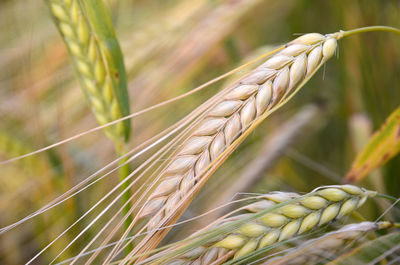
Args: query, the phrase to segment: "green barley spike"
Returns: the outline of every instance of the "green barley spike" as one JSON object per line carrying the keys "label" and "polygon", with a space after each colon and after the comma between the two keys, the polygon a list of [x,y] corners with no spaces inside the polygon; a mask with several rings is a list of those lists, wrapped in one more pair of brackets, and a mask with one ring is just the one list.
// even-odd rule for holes
{"label": "green barley spike", "polygon": [[[182,264],[220,264],[227,260],[223,256],[228,257],[228,260],[236,260],[260,249],[268,247],[274,244],[308,232],[313,229],[345,216],[357,209],[365,202],[368,197],[375,196],[376,192],[366,190],[350,185],[343,185],[341,186],[330,186],[324,187],[303,196],[297,194],[280,192],[276,193],[267,194],[260,199],[255,203],[249,205],[245,208],[249,213],[237,216],[220,221],[211,228],[228,226],[240,220],[248,218],[253,215],[257,217],[252,220],[241,225],[236,229],[210,241],[166,263],[175,265]],[[259,214],[270,208],[274,209],[264,214]],[[165,251],[171,254],[176,248]],[[283,207],[277,204],[287,202]],[[289,202],[294,198],[294,202]]]}
{"label": "green barley spike", "polygon": [[[117,119],[119,119],[129,114],[129,107],[128,94],[126,84],[126,73],[121,50],[112,27],[111,21],[107,12],[101,0],[81,1],[83,0],[46,0],[50,8],[51,13],[68,49],[75,73],[83,90],[89,104],[99,124],[103,125]],[[105,129],[106,134],[114,141],[118,143],[129,140],[130,130],[130,123],[128,119]]]}

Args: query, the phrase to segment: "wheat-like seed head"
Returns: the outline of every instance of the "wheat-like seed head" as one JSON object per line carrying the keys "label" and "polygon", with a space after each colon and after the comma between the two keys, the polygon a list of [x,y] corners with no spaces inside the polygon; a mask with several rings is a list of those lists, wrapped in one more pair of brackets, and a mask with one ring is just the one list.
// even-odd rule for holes
{"label": "wheat-like seed head", "polygon": [[[194,187],[210,164],[232,144],[235,139],[245,132],[254,121],[274,106],[293,90],[295,86],[315,72],[318,67],[333,55],[337,46],[336,39],[331,36],[312,33],[300,37],[289,43],[280,52],[273,56],[264,63],[234,84],[214,107],[210,109],[204,119],[183,144],[162,173],[161,180],[139,213],[139,218],[152,217],[152,220],[147,229],[156,229],[164,217],[172,213],[178,202]],[[161,207],[165,209],[160,212]]]}
{"label": "wheat-like seed head", "polygon": [[333,186],[323,187],[309,194],[302,196],[296,194],[280,193],[267,194],[263,199],[246,207],[247,210],[253,212],[247,214],[236,216],[232,219],[223,220],[214,226],[223,226],[227,225],[231,222],[250,217],[272,207],[278,203],[284,202],[297,197],[296,201],[279,207],[255,219],[240,226],[235,230],[224,235],[224,236],[195,249],[168,263],[176,265],[181,264],[220,264],[219,261],[224,256],[228,258],[236,259],[259,249],[267,247],[281,241],[287,240],[297,235],[304,234],[312,229],[343,217],[361,206],[369,196],[375,196],[376,192],[367,191],[351,185],[345,185],[341,186]]}
{"label": "wheat-like seed head", "polygon": [[306,241],[283,256],[268,260],[262,264],[269,265],[289,265],[312,264],[316,264],[321,260],[327,260],[334,255],[343,252],[345,247],[348,242],[355,240],[361,237],[367,232],[391,227],[394,224],[384,221],[379,223],[369,222],[365,222],[346,225],[340,229],[326,234],[318,238]]}
{"label": "wheat-like seed head", "polygon": [[[109,72],[105,63],[105,58],[100,49],[98,41],[95,37],[85,16],[79,0],[47,0],[52,14],[68,48],[78,78],[92,110],[97,120],[101,125],[105,124],[129,114],[118,100],[116,93],[122,93],[119,88],[114,86]],[[106,134],[112,139],[119,142],[128,136],[126,132],[130,130],[127,122],[121,122],[105,129]]]}

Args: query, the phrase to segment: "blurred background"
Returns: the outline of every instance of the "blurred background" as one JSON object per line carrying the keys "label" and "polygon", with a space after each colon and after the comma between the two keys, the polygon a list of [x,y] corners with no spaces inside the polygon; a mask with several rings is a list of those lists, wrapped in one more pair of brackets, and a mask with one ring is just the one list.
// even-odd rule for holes
{"label": "blurred background", "polygon": [[[273,190],[287,190],[306,192],[320,185],[340,183],[355,157],[372,133],[380,127],[386,118],[400,103],[400,38],[392,34],[379,32],[353,36],[340,41],[337,53],[289,103],[276,112],[257,128],[210,180],[185,214],[185,218],[195,216],[230,200],[239,192],[267,192]],[[400,0],[329,1],[293,0],[278,1],[266,0],[163,0],[106,0],[121,45],[129,78],[131,113],[188,91],[294,38],[299,34],[311,32],[328,33],[371,25],[384,25],[400,27]],[[30,0],[1,0],[0,8],[0,160],[6,160],[35,150],[97,126],[96,121],[73,74],[66,48],[51,19],[44,1]],[[46,152],[0,166],[0,226],[3,227],[19,220],[52,200],[115,159],[113,144],[101,130]],[[119,179],[110,177],[56,208],[0,236],[0,264],[23,264],[69,225]],[[228,79],[212,85],[202,91],[177,102],[133,119],[133,133],[128,146],[133,148],[179,120],[234,79]],[[396,157],[384,167],[371,174],[361,185],[395,196],[400,196],[400,158]],[[84,223],[70,231],[33,264],[48,264],[82,227]],[[367,219],[374,220],[381,212],[374,202],[364,208],[362,212]],[[221,213],[217,212],[180,231],[180,238]],[[86,238],[81,238],[61,257],[70,258],[79,251]],[[392,220],[400,217],[398,212],[392,210]],[[229,187],[222,192],[221,185]],[[237,74],[243,75],[250,68]]]}

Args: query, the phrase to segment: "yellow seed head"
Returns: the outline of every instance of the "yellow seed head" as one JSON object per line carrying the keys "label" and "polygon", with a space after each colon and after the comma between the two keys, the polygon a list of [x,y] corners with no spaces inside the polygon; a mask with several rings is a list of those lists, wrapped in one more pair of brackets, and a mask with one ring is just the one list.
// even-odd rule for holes
{"label": "yellow seed head", "polygon": [[74,35],[74,30],[68,23],[60,22],[59,25],[61,31],[64,36],[70,39],[73,39],[75,34]]}
{"label": "yellow seed head", "polygon": [[261,66],[272,69],[279,69],[286,65],[286,64],[292,60],[292,58],[284,55],[276,55],[269,59]]}
{"label": "yellow seed head", "polygon": [[114,99],[114,95],[113,88],[111,80],[107,79],[103,88],[103,94],[105,98],[108,102],[110,102]]}
{"label": "yellow seed head", "polygon": [[317,210],[327,206],[328,202],[323,198],[319,196],[306,196],[308,197],[304,197],[301,201],[300,200],[301,204],[310,209]]}
{"label": "yellow seed head", "polygon": [[90,38],[90,34],[86,24],[83,20],[80,21],[82,22],[78,24],[77,32],[79,40],[84,44],[87,45],[87,42],[88,44]]}
{"label": "yellow seed head", "polygon": [[321,219],[320,220],[319,225],[322,225],[329,222],[334,219],[337,215],[340,209],[340,205],[336,203],[329,206],[324,210],[323,211],[321,215]]}
{"label": "yellow seed head", "polygon": [[105,116],[101,114],[97,114],[96,117],[97,120],[99,124],[106,124],[108,122],[108,118]]}
{"label": "yellow seed head", "polygon": [[254,251],[257,247],[257,240],[249,240],[239,251],[238,250],[234,256],[234,260],[235,259],[248,254]]}
{"label": "yellow seed head", "polygon": [[[275,243],[287,240],[297,235],[306,233],[312,229],[348,214],[356,209],[360,202],[369,195],[369,192],[350,185],[348,186],[338,186],[322,187],[315,192],[301,197],[296,196],[286,196],[290,200],[294,197],[299,197],[295,201],[288,201],[282,206],[278,207],[271,212],[265,214],[257,219],[242,225],[227,236],[222,240],[214,245],[216,247],[226,248],[225,253],[230,249],[235,253],[233,260]],[[189,258],[186,260],[192,264],[203,264],[205,255],[213,255],[214,260],[208,259],[206,264],[210,264],[219,256],[214,253],[206,250],[196,260]],[[343,239],[340,236],[330,241],[324,246],[328,248],[337,246],[341,244]],[[254,216],[254,212],[246,214],[228,218],[225,223],[234,222],[242,219],[246,216]],[[360,232],[349,228],[346,231],[346,237],[350,238],[353,232],[356,237]],[[284,193],[267,194],[265,197],[276,198],[285,196]],[[259,212],[262,208],[263,204],[259,204],[256,208],[255,213]],[[378,224],[371,223],[376,230]],[[388,227],[392,224],[388,223],[381,227]],[[269,209],[270,205],[268,202],[265,209]],[[208,247],[209,243],[204,246]]]}
{"label": "yellow seed head", "polygon": [[320,219],[321,212],[319,211],[315,212],[313,212],[308,215],[304,218],[302,222],[299,230],[299,234],[307,231],[317,226]]}
{"label": "yellow seed head", "polygon": [[295,44],[299,44],[310,45],[317,43],[323,40],[325,37],[324,35],[317,33],[310,33],[299,37],[291,42],[291,43]]}
{"label": "yellow seed head", "polygon": [[359,201],[357,207],[357,208],[364,204],[368,197],[366,196],[362,196]]}
{"label": "yellow seed head", "polygon": [[104,82],[105,78],[105,69],[102,61],[97,61],[95,64],[94,74],[95,72],[95,78],[98,83],[98,84],[102,84]]}
{"label": "yellow seed head", "polygon": [[348,194],[342,190],[337,188],[328,188],[318,191],[318,194],[330,201],[331,201],[335,202],[344,200],[347,196],[348,198]]}
{"label": "yellow seed head", "polygon": [[342,205],[338,215],[338,218],[340,218],[348,214],[356,209],[358,204],[359,199],[357,198],[353,198],[344,202],[343,205]]}
{"label": "yellow seed head", "polygon": [[78,1],[74,1],[72,5],[70,5],[70,9],[68,10],[70,10],[71,18],[73,22],[73,23],[77,24],[79,22],[80,14],[80,9]]}
{"label": "yellow seed head", "polygon": [[353,185],[346,184],[348,185],[342,185],[341,188],[346,192],[353,195],[360,195],[364,192],[358,187]]}
{"label": "yellow seed head", "polygon": [[287,239],[295,235],[298,231],[300,227],[301,221],[302,220],[293,220],[283,227],[283,228],[280,234],[279,241],[282,241]]}
{"label": "yellow seed head", "polygon": [[92,76],[91,75],[90,67],[89,67],[87,63],[82,60],[77,59],[76,62],[77,67],[79,71],[80,72],[84,75],[88,77]]}
{"label": "yellow seed head", "polygon": [[289,89],[293,88],[304,76],[307,68],[306,66],[307,58],[305,54],[302,54],[295,59],[291,67],[290,68],[290,82]]}
{"label": "yellow seed head", "polygon": [[286,48],[282,50],[279,54],[289,56],[295,56],[299,55],[299,54],[304,52],[310,48],[310,45],[297,44],[293,44],[291,45],[290,45]]}
{"label": "yellow seed head", "polygon": [[51,10],[55,17],[61,20],[66,20],[68,19],[68,15],[67,14],[61,5],[55,3],[51,3]]}
{"label": "yellow seed head", "polygon": [[245,224],[238,229],[239,233],[249,237],[255,237],[259,236],[267,231],[268,228],[262,225],[257,224],[257,223],[252,222],[250,223]]}
{"label": "yellow seed head", "polygon": [[242,246],[246,243],[246,239],[244,236],[236,235],[229,235],[227,237],[215,244],[215,247],[221,247],[229,249],[236,249]]}
{"label": "yellow seed head", "polygon": [[103,102],[102,103],[101,99],[94,97],[90,97],[90,100],[92,105],[95,109],[96,111],[100,112],[104,112],[105,110],[105,108]]}
{"label": "yellow seed head", "polygon": [[115,101],[114,100],[111,104],[111,117],[114,119],[118,119],[120,116],[121,118],[120,114],[120,110],[117,102]]}
{"label": "yellow seed head", "polygon": [[89,45],[87,53],[87,58],[88,56],[89,60],[93,62],[96,61],[97,57],[97,49],[96,44],[94,40],[95,39],[91,40]]}
{"label": "yellow seed head", "polygon": [[279,212],[290,218],[299,218],[305,216],[310,210],[300,205],[293,204],[289,204],[289,205],[282,206],[279,210]]}
{"label": "yellow seed head", "polygon": [[262,223],[270,227],[279,227],[287,223],[288,222],[288,218],[283,215],[275,213],[268,213],[258,219],[262,222]]}
{"label": "yellow seed head", "polygon": [[126,133],[124,132],[125,130],[123,122],[119,122],[115,125],[116,127],[116,129],[119,136],[123,135]]}
{"label": "yellow seed head", "polygon": [[97,88],[94,82],[94,81],[91,80],[86,78],[83,78],[84,85],[88,91],[89,93],[93,94],[97,93]]}
{"label": "yellow seed head", "polygon": [[280,233],[280,231],[278,230],[272,230],[269,232],[261,239],[259,244],[260,244],[259,248],[261,248],[274,244],[278,240]]}
{"label": "yellow seed head", "polygon": [[316,69],[320,62],[322,57],[322,48],[320,44],[319,46],[315,47],[309,54],[307,61],[307,73],[305,74],[309,75],[310,74]]}
{"label": "yellow seed head", "polygon": [[83,52],[82,49],[79,44],[72,40],[68,40],[68,46],[72,54],[78,57],[79,57],[83,56]]}
{"label": "yellow seed head", "polygon": [[332,37],[325,41],[323,45],[323,52],[324,60],[326,60],[333,56],[334,52],[335,53],[337,46],[337,41],[336,39]]}

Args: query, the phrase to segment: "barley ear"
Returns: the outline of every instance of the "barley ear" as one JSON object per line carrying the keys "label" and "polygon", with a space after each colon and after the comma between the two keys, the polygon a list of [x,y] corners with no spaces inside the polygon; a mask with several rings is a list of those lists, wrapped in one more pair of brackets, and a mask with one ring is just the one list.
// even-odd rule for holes
{"label": "barley ear", "polygon": [[211,175],[246,137],[271,113],[287,102],[315,73],[333,54],[336,48],[337,42],[331,35],[323,35],[316,33],[304,35],[281,47],[269,58],[265,62],[231,85],[223,90],[222,96],[208,109],[204,111],[203,116],[182,141],[182,145],[165,160],[169,161],[161,165],[159,173],[147,192],[146,201],[138,213],[135,222],[148,231],[157,231],[148,233],[145,237],[135,248],[135,252],[142,248],[153,248],[169,229],[159,229],[173,223],[179,216]]}
{"label": "barley ear", "polygon": [[[292,92],[315,73],[316,70],[332,56],[337,44],[336,40],[330,36],[314,33],[302,36],[289,43],[278,53],[274,55],[248,74],[235,82],[232,86],[225,89],[226,93],[213,107],[206,111],[205,117],[188,137],[182,145],[170,159],[171,161],[160,176],[161,181],[150,196],[139,216],[144,218],[158,214],[160,220],[172,213],[167,209],[172,209],[178,200],[195,188],[194,178],[200,184],[202,176],[212,164],[217,162],[219,156],[228,150],[235,141],[253,129],[252,125],[257,121],[263,119],[268,111],[276,107]],[[164,187],[172,176],[177,184],[165,191]],[[154,222],[154,225],[150,226],[150,230],[157,228],[160,222]],[[153,207],[156,201],[165,201],[157,207]],[[161,212],[156,213],[163,207],[167,208]],[[186,181],[189,185],[183,185]],[[188,187],[183,190],[183,186]]]}
{"label": "barley ear", "polygon": [[[189,253],[181,254],[173,259],[167,259],[170,265],[180,261],[184,264],[192,262],[196,264],[209,264],[209,262],[217,262],[221,254],[232,253],[229,259],[236,262],[244,262],[248,257],[273,248],[277,243],[281,244],[294,237],[307,233],[313,229],[339,219],[357,209],[363,204],[368,197],[375,196],[375,192],[368,191],[351,185],[321,187],[308,194],[302,196],[291,193],[277,193],[267,194],[254,203],[244,208],[253,212],[237,216],[233,219],[220,220],[213,227],[203,230],[199,233],[191,237],[196,240],[202,245],[194,245]],[[175,246],[165,252],[173,253],[180,248]],[[189,247],[183,243],[183,248],[189,249]],[[192,252],[197,254],[191,256]]]}
{"label": "barley ear", "polygon": [[[129,106],[126,76],[122,53],[114,32],[109,15],[101,0],[46,0],[55,23],[66,44],[74,70],[76,76],[91,108],[99,124],[103,125],[125,116],[129,114]],[[106,134],[114,141],[118,143],[129,139],[130,131],[130,121],[126,120],[105,129]]]}

